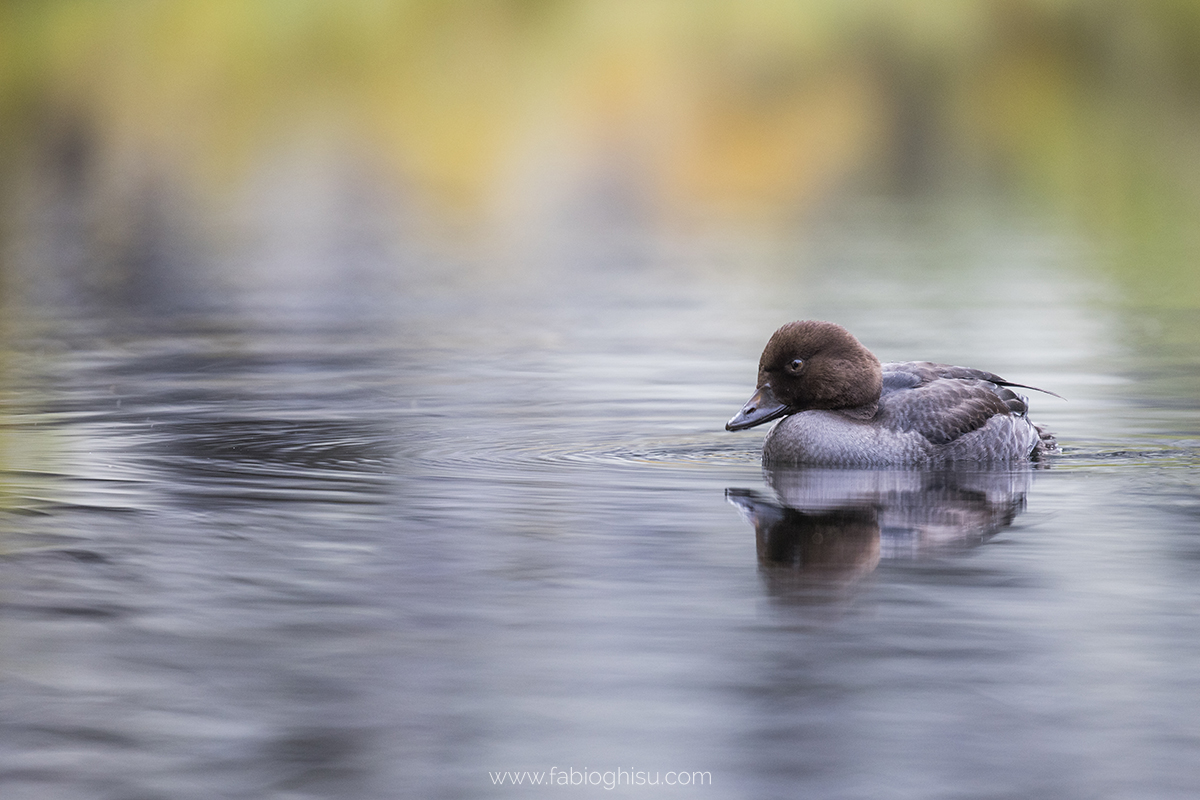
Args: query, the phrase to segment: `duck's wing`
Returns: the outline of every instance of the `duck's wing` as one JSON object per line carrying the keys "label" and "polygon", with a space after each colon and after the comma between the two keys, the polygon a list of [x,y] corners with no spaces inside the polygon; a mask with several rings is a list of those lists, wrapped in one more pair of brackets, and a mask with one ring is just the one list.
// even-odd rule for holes
{"label": "duck's wing", "polygon": [[892,429],[918,432],[934,444],[946,444],[969,432],[980,428],[996,415],[1025,417],[1028,407],[1026,399],[1007,387],[1016,386],[986,371],[927,362],[902,362],[883,365],[883,389],[879,406],[879,420]]}
{"label": "duck's wing", "polygon": [[987,381],[1001,387],[1023,388],[1061,398],[1057,393],[1037,387],[1008,381],[995,374],[982,370],[924,361],[912,362],[895,362],[883,364],[884,392],[888,392],[889,382],[895,388],[914,388],[939,378],[977,380]]}

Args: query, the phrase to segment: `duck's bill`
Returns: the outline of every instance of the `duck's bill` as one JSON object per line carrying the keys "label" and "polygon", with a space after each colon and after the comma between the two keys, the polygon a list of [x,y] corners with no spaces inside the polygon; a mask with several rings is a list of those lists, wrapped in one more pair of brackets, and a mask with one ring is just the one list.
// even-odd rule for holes
{"label": "duck's bill", "polygon": [[788,413],[788,407],[775,398],[769,385],[764,385],[758,389],[737,414],[725,426],[728,431],[737,431],[747,429],[781,417]]}

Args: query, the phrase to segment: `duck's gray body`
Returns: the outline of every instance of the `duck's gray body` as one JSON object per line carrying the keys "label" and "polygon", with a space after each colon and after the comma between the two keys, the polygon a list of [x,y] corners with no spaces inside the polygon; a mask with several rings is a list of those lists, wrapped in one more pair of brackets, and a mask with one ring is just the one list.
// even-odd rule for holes
{"label": "duck's gray body", "polygon": [[784,417],[769,433],[764,441],[763,460],[766,465],[804,464],[850,466],[910,465],[973,461],[982,462],[1021,461],[1035,459],[1054,448],[1054,441],[1027,418],[1027,399],[1004,385],[999,377],[983,371],[924,362],[883,363],[882,388],[876,411],[868,417],[862,412],[835,410],[807,410]]}
{"label": "duck's gray body", "polygon": [[1027,418],[1028,402],[1011,387],[1034,388],[1013,383],[987,371],[922,361],[882,364],[844,328],[829,322],[801,321],[782,326],[770,339],[760,360],[757,390],[726,427],[735,432],[783,417],[765,438],[762,460],[769,466],[798,465],[855,466],[940,464],[952,462],[1007,462],[1035,460],[1058,449],[1053,437]]}

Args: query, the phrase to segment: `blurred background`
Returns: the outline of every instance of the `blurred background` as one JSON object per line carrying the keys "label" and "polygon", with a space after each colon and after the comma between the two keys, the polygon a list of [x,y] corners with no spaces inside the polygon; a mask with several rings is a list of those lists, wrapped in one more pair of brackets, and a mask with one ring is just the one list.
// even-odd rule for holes
{"label": "blurred background", "polygon": [[1028,0],[865,2],[610,0],[514,0],[99,2],[11,0],[0,5],[0,200],[3,204],[2,271],[7,302],[102,303],[159,311],[202,303],[208,290],[245,297],[333,283],[366,287],[418,269],[450,281],[478,249],[512,253],[594,229],[789,235],[867,197],[932,200],[986,197],[1095,242],[1094,264],[1131,304],[1176,307],[1200,304],[1200,271],[1195,266],[1200,225],[1200,3],[1177,0]]}

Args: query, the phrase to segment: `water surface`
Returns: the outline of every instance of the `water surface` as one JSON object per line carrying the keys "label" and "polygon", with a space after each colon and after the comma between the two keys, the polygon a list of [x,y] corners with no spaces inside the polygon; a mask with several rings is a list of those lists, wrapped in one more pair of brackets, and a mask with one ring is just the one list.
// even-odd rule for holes
{"label": "water surface", "polygon": [[[936,233],[868,215],[793,241],[617,236],[533,247],[450,272],[416,259],[395,279],[221,295],[168,315],[92,306],[27,310],[8,326],[4,396],[0,776],[6,798],[348,798],[525,796],[489,772],[710,772],[711,786],[618,786],[614,795],[831,798],[1192,797],[1200,790],[1200,579],[1195,315],[1124,309],[1088,273],[1084,248],[1012,223],[989,221]],[[1033,418],[1057,432],[1065,451],[1046,468],[955,472],[761,471],[761,430],[729,435],[721,427],[751,393],[759,349],[779,323],[807,316],[844,323],[883,359],[925,358],[980,367],[1067,397],[1033,396]],[[579,786],[538,791],[589,795]]]}

